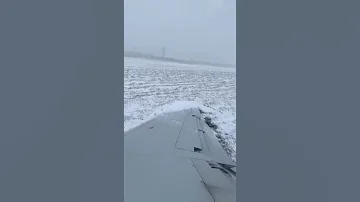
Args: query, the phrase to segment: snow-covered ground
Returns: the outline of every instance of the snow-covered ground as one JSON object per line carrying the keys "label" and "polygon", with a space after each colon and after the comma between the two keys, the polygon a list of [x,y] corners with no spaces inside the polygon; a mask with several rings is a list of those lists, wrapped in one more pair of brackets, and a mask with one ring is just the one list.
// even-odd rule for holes
{"label": "snow-covered ground", "polygon": [[228,68],[207,66],[180,64],[176,63],[129,58],[124,57],[124,132],[160,114],[175,111],[196,107],[203,111],[203,118],[208,117],[218,127],[215,131],[220,141],[232,159],[236,162],[236,72],[235,68]]}

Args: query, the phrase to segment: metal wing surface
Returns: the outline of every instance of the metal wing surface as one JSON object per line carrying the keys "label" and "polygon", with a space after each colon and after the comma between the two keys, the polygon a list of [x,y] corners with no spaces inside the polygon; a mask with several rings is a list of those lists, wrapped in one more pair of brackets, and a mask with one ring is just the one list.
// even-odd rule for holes
{"label": "metal wing surface", "polygon": [[162,115],[139,126],[125,133],[125,150],[124,155],[125,171],[124,175],[125,181],[125,202],[131,202],[149,201],[166,202],[229,202],[236,201],[236,165],[228,156],[209,127],[200,117],[200,111],[197,109],[186,110]]}

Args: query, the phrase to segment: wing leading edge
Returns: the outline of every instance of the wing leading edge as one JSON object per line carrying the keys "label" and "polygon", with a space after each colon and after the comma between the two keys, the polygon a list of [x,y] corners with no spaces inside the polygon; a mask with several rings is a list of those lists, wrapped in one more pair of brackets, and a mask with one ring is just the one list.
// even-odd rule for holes
{"label": "wing leading edge", "polygon": [[137,127],[125,133],[125,157],[125,171],[124,175],[125,181],[125,202],[146,201],[154,201],[165,202],[169,201],[178,202],[190,201],[203,202],[211,202],[236,201],[236,165],[228,156],[209,127],[200,117],[200,113],[198,109],[190,109],[188,110],[171,113],[160,116]]}

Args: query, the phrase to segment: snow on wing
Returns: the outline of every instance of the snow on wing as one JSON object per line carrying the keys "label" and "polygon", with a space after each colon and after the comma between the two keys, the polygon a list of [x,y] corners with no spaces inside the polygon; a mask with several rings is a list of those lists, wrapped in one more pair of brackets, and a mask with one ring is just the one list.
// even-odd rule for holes
{"label": "snow on wing", "polygon": [[125,171],[124,175],[125,179],[125,201],[172,201],[177,202],[192,201],[205,202],[236,201],[236,164],[228,157],[218,141],[212,131],[200,117],[199,109],[190,109],[159,116],[125,133]]}

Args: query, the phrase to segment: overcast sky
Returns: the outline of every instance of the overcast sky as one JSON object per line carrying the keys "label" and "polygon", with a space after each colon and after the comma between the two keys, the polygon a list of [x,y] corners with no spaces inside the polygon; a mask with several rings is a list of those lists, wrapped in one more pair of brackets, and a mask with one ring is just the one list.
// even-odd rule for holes
{"label": "overcast sky", "polygon": [[133,50],[160,55],[162,46],[166,46],[166,56],[184,59],[189,59],[213,62],[235,64],[236,60],[236,7],[235,0],[125,0],[124,33],[125,50]]}

